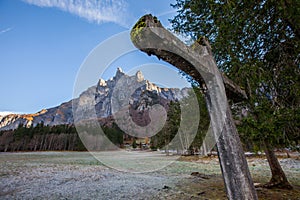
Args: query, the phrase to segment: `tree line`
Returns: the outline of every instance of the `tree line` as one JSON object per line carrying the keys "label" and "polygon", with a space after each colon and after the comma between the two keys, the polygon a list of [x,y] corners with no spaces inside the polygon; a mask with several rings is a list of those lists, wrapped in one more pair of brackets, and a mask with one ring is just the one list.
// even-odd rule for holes
{"label": "tree line", "polygon": [[[35,126],[26,127],[21,123],[16,130],[8,130],[0,131],[0,152],[30,151],[86,151],[86,148],[82,142],[80,138],[74,125],[72,123],[71,125],[67,124],[51,126],[46,126],[42,123],[39,123]],[[103,131],[111,142],[115,144],[116,146],[121,147],[123,146],[123,138],[124,132],[114,123],[110,126],[102,126]]]}
{"label": "tree line", "polygon": [[0,132],[0,151],[4,152],[11,151],[35,151],[56,150],[81,151],[86,150],[79,137],[74,126],[68,125],[44,126],[43,123],[40,123],[35,126],[32,126],[28,128],[23,126],[21,123],[16,130],[6,130]]}

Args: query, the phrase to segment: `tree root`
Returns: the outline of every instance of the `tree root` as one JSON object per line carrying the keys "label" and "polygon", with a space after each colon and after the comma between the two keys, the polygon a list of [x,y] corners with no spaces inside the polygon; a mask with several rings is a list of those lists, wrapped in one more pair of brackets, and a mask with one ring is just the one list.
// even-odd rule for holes
{"label": "tree root", "polygon": [[271,181],[265,184],[256,185],[255,187],[258,188],[275,189],[274,188],[280,189],[284,189],[291,190],[293,189],[292,185],[291,185],[287,182],[278,181],[276,182]]}

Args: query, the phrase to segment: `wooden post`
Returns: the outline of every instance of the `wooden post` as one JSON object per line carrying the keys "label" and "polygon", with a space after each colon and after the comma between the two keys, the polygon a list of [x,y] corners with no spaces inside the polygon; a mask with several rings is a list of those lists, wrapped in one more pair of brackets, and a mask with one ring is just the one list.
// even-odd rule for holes
{"label": "wooden post", "polygon": [[234,100],[243,98],[247,98],[243,90],[227,78],[220,73],[211,52],[208,42],[204,39],[200,40],[190,47],[186,45],[163,27],[156,17],[149,15],[145,15],[136,23],[131,32],[131,40],[137,48],[149,55],[156,55],[158,58],[168,62],[193,77],[201,85],[204,92],[211,121],[211,128],[217,145],[220,164],[226,188],[227,195],[229,199],[257,199],[257,196],[248,167],[247,163],[235,125],[233,121],[226,94]]}

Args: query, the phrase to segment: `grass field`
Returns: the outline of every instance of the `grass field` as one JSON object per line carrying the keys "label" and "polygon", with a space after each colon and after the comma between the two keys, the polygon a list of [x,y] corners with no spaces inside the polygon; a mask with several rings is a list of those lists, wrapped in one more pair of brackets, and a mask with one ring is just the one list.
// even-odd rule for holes
{"label": "grass field", "polygon": [[[130,155],[123,156],[119,156],[118,152],[106,152],[105,157],[109,158],[109,162],[114,163],[122,168],[132,172],[120,171],[107,167],[108,159],[106,159],[106,166],[96,159],[88,152],[23,152],[21,153],[0,153],[0,199],[226,199],[226,196],[218,160],[216,157],[205,158],[191,157],[182,157],[176,160],[172,156],[167,157],[158,153],[151,153],[139,154],[139,158]],[[280,161],[289,180],[294,186],[293,190],[266,189],[258,188],[257,191],[260,199],[300,199],[300,160],[295,158],[281,158]],[[248,163],[255,183],[264,183],[268,181],[270,177],[270,173],[266,159],[263,157],[248,158]],[[153,172],[141,173],[132,173],[138,165],[140,172],[143,167]],[[191,172],[199,172],[200,176],[192,176]],[[151,162],[147,161],[146,157],[151,157]]]}

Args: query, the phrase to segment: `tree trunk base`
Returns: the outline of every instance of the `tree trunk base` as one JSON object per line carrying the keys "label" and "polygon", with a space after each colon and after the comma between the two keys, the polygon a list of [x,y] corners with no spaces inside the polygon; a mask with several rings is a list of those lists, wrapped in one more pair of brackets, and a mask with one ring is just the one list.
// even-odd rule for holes
{"label": "tree trunk base", "polygon": [[265,151],[268,162],[271,170],[272,176],[271,180],[267,183],[262,186],[265,188],[272,188],[289,189],[293,189],[293,188],[289,182],[279,162],[273,149],[266,139],[264,142],[265,146]]}
{"label": "tree trunk base", "polygon": [[256,186],[257,188],[261,188],[274,189],[274,188],[281,189],[291,190],[293,189],[292,185],[288,182],[282,181],[272,181],[271,179],[271,181],[265,184],[261,184]]}

